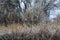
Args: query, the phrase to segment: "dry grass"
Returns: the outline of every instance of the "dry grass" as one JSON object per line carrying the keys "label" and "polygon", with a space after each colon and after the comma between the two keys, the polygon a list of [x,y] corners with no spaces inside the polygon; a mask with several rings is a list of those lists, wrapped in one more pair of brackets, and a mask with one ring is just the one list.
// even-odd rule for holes
{"label": "dry grass", "polygon": [[[60,26],[59,28],[60,25],[57,24],[57,22],[49,23],[45,24],[47,23],[43,22],[37,25],[32,25],[29,27],[25,24],[24,23],[24,28],[22,25],[18,24],[14,24],[10,25],[7,27],[3,27],[1,25],[0,30],[1,28],[2,27],[3,30],[4,28],[7,32],[8,33],[4,36],[3,34],[3,37],[2,37],[3,39],[7,40],[10,39],[8,37],[10,36],[12,38],[9,40],[13,40],[12,39],[15,40],[15,39],[18,40],[23,40],[21,39],[26,40],[24,39],[29,40],[60,40],[59,38],[60,38],[59,34],[60,32]],[[8,36],[7,39],[5,39],[6,37],[7,35]],[[18,35],[19,35],[19,36],[18,37]],[[13,36],[14,36],[14,37],[13,38]],[[5,37],[5,38],[3,38],[4,37]],[[55,39],[55,37],[56,37],[56,38]],[[0,39],[1,39],[1,38],[0,37]]]}

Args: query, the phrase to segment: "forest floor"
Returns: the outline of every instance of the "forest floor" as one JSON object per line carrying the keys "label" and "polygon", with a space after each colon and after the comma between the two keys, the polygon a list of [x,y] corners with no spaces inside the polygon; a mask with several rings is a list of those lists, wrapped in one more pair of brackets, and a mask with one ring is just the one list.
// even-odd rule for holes
{"label": "forest floor", "polygon": [[49,24],[43,23],[41,23],[37,25],[31,25],[29,28],[28,26],[24,24],[24,28],[22,25],[18,24],[12,24],[7,26],[9,27],[6,27],[2,25],[0,25],[0,35],[8,33],[17,32],[23,32],[30,33],[28,32],[37,33],[41,30],[49,31],[50,33],[57,32],[55,31],[60,30],[60,25],[56,24],[58,23],[52,22],[54,23],[47,23]]}
{"label": "forest floor", "polygon": [[[17,38],[20,37],[21,40],[23,39],[24,40],[27,39],[28,40],[28,38],[33,38],[29,40],[38,40],[38,39],[41,39],[41,40],[52,40],[53,39],[53,40],[60,40],[60,24],[57,24],[57,22],[51,22],[51,23],[47,23],[47,24],[43,22],[37,25],[32,25],[29,27],[25,23],[24,26],[20,25],[20,24],[12,24],[12,25],[8,25],[8,27],[5,27],[5,26],[0,26],[0,35],[2,36],[2,35],[4,35],[4,34],[11,34],[11,35],[9,35],[9,37],[11,36],[12,37],[14,36],[14,38],[11,38],[11,39],[14,39],[15,38],[15,39]],[[13,35],[12,33],[14,33]],[[35,37],[36,39],[34,39]],[[28,37],[26,38],[26,37]],[[40,38],[40,37],[42,37]],[[16,33],[17,33],[17,34]],[[22,33],[22,34],[21,33]],[[20,34],[21,34],[21,35]],[[19,35],[19,36],[18,36]],[[39,35],[40,35],[40,36]],[[3,37],[4,37],[4,36]],[[6,37],[5,37],[6,38]],[[56,38],[55,38],[56,37]],[[1,39],[1,38],[0,38]],[[3,39],[3,38],[2,38]],[[9,39],[9,38],[8,38]],[[22,38],[22,39],[21,38]],[[17,40],[18,40],[18,39]]]}

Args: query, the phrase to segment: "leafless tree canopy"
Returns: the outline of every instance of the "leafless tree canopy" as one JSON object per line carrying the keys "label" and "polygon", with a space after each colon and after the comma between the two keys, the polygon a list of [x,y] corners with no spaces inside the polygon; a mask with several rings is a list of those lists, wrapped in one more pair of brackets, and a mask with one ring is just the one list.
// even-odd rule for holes
{"label": "leafless tree canopy", "polygon": [[[44,20],[47,21],[48,18],[49,18],[50,12],[51,9],[55,7],[59,7],[60,6],[53,3],[57,0],[22,0],[22,2],[24,1],[27,4],[24,6],[27,7],[24,12],[21,12],[22,9],[20,8],[20,5],[19,5],[19,0],[0,0],[0,21],[1,23],[5,23],[6,25],[7,23],[11,23],[12,22],[13,23],[13,20],[14,22],[17,22],[17,23],[22,21],[24,22],[24,21],[29,21],[30,20],[30,21],[34,21],[33,18],[35,17],[36,20],[35,21],[38,21],[39,20],[39,23],[41,20]],[[33,7],[32,5],[34,5]],[[28,15],[30,15],[29,17]],[[38,15],[36,16],[36,15]],[[30,5],[30,6],[29,6]],[[29,20],[28,20],[29,19]],[[31,19],[31,20],[30,19]]]}

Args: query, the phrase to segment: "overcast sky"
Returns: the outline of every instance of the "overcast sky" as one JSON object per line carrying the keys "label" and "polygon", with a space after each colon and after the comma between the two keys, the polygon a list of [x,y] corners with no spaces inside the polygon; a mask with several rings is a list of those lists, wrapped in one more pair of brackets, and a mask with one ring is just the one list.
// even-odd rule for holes
{"label": "overcast sky", "polygon": [[[60,9],[59,8],[60,6],[57,7],[55,7],[50,10],[50,14],[49,19],[52,20],[57,17],[57,16],[60,12]],[[60,0],[56,0],[54,3],[54,4],[59,5],[60,3],[59,4]]]}

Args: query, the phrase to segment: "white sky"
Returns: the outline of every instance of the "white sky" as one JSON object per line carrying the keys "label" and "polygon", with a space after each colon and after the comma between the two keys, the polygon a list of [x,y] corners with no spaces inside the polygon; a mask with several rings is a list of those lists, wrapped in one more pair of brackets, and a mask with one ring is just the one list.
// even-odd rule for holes
{"label": "white sky", "polygon": [[[49,19],[52,20],[57,17],[60,12],[60,9],[56,7],[55,7],[51,9],[50,12]],[[57,0],[53,3],[56,4],[60,3],[59,2],[59,0]]]}
{"label": "white sky", "polygon": [[49,19],[52,20],[57,17],[60,12],[60,10],[50,10],[50,14]]}

